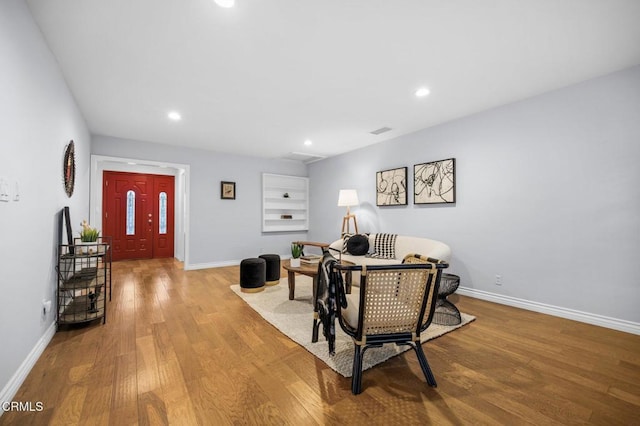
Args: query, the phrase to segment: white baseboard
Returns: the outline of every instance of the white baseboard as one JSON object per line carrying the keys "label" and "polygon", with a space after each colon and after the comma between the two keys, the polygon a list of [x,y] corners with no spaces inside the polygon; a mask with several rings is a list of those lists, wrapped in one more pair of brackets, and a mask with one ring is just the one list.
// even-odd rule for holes
{"label": "white baseboard", "polygon": [[633,322],[600,315],[571,309],[540,303],[484,291],[465,287],[459,287],[456,292],[458,294],[510,306],[564,318],[634,334],[640,335],[640,323]]}
{"label": "white baseboard", "polygon": [[[35,364],[55,334],[56,330],[56,323],[54,321],[39,340],[7,384],[0,393],[0,404],[4,402],[10,402],[16,394],[20,387]],[[0,407],[0,417],[4,412]]]}
{"label": "white baseboard", "polygon": [[194,270],[214,268],[220,267],[240,265],[241,260],[228,260],[230,261],[213,262],[207,263],[189,264],[184,266],[184,270]]}
{"label": "white baseboard", "polygon": [[[184,266],[184,270],[194,270],[214,268],[221,267],[232,266],[236,266],[241,264],[241,260],[227,260],[229,261],[212,262],[208,263],[190,264]],[[281,259],[287,259],[291,257],[290,255],[288,256],[284,255],[280,255]]]}

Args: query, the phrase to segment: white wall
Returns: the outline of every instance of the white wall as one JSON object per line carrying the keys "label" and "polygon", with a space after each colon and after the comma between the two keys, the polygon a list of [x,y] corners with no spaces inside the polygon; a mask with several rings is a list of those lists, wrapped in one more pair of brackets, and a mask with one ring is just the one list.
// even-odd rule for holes
{"label": "white wall", "polygon": [[[0,402],[11,398],[53,333],[54,311],[47,315],[42,315],[42,299],[55,300],[56,277],[55,272],[57,245],[57,214],[67,204],[72,216],[72,225],[77,232],[81,220],[88,217],[88,198],[90,135],[52,55],[23,0],[2,0],[0,6],[0,175],[19,185],[20,201],[0,202]],[[74,140],[76,152],[76,185],[72,198],[67,198],[62,183],[62,167],[65,145]]]}
{"label": "white wall", "polygon": [[[226,154],[202,150],[95,135],[92,142],[92,154],[99,155],[185,164],[190,166],[189,204],[188,256],[184,267],[188,269],[237,264],[244,258],[254,257],[262,253],[276,253],[283,256],[290,255],[290,241],[306,239],[307,232],[289,233],[261,233],[261,212],[262,172],[301,176],[307,176],[307,166],[298,161],[267,159]],[[220,181],[236,181],[236,200],[222,200],[220,197]]]}
{"label": "white wall", "polygon": [[[640,66],[394,139],[374,146],[311,164],[309,170],[311,189],[311,239],[330,241],[338,237],[343,209],[336,206],[339,188],[357,188],[362,205],[352,210],[357,215],[360,231],[387,232],[428,237],[449,243],[453,253],[450,272],[461,276],[461,285],[473,291],[528,301],[541,305],[578,311],[626,322],[640,330],[640,277],[637,266],[640,250]],[[456,157],[457,201],[455,205],[413,206],[413,164]],[[375,171],[403,166],[409,167],[409,205],[401,207],[375,207]],[[503,286],[495,285],[495,274],[502,274]]]}

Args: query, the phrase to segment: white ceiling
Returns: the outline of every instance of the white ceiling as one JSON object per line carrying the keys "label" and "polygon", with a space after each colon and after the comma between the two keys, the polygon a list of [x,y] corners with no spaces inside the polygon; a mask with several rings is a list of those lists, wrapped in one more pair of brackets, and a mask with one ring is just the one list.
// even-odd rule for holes
{"label": "white ceiling", "polygon": [[[640,63],[640,0],[237,0],[235,9],[223,9],[208,0],[27,0],[92,133],[265,157],[281,157],[293,152],[335,155]],[[432,95],[418,99],[412,93],[422,85],[429,87]],[[169,122],[167,112],[176,109],[184,116],[181,122]],[[368,133],[386,125],[394,130],[377,136]],[[313,141],[311,148],[303,145],[305,138]]]}

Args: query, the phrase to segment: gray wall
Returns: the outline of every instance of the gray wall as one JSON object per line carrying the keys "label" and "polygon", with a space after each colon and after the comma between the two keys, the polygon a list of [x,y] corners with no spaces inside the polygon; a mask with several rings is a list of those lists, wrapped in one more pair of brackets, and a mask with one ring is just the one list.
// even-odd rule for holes
{"label": "gray wall", "polygon": [[[344,208],[336,207],[339,189],[355,187],[363,204],[355,209],[361,231],[379,231],[428,237],[449,243],[453,253],[450,272],[461,276],[461,285],[472,289],[639,323],[640,280],[637,267],[640,246],[640,66],[394,139],[371,147],[311,164],[309,170],[311,189],[311,239],[331,241],[338,236]],[[457,201],[455,206],[419,206],[412,203],[413,186],[412,171],[415,163],[451,158],[456,157]],[[409,167],[409,205],[401,207],[375,207],[375,171],[403,166]],[[495,274],[503,275],[503,286],[495,285]]]}
{"label": "gray wall", "polygon": [[[229,155],[98,136],[90,150],[95,154],[188,164],[191,168],[190,205],[190,249],[192,265],[235,262],[263,251],[287,254],[289,242],[295,239],[332,240],[338,236],[344,210],[336,206],[339,188],[355,187],[363,203],[355,209],[362,231],[381,231],[435,238],[450,243],[454,254],[451,271],[462,276],[462,286],[639,323],[640,282],[635,264],[640,250],[640,119],[640,68],[635,68],[395,139],[389,142],[309,165],[312,233],[261,234],[261,172],[306,176],[308,167],[300,163]],[[90,137],[82,117],[53,58],[23,0],[0,1],[0,118],[0,175],[20,188],[20,201],[0,202],[0,399],[11,397],[47,343],[53,329],[54,314],[42,315],[42,299],[54,299],[56,286],[57,214],[65,204],[71,207],[73,229],[77,232],[81,219],[89,217],[89,165]],[[454,206],[407,206],[391,208],[375,207],[375,171],[425,162],[456,156],[458,203]],[[75,194],[69,200],[63,192],[61,171],[64,148],[70,139],[75,140],[77,165]],[[237,200],[219,200],[220,180],[237,181]],[[495,273],[503,275],[503,286],[494,285]]]}
{"label": "gray wall", "polygon": [[[56,279],[55,272],[57,245],[57,215],[66,204],[70,207],[73,231],[79,231],[81,219],[88,218],[88,199],[90,135],[52,55],[35,24],[25,3],[20,0],[2,0],[0,6],[0,175],[19,185],[20,201],[0,202],[0,372],[0,401],[12,396],[29,369],[54,332],[54,310],[47,315],[42,315],[42,299],[55,300]],[[71,199],[67,198],[62,183],[62,168],[65,145],[74,139],[76,151],[76,182],[75,191]]]}
{"label": "gray wall", "polygon": [[[92,154],[186,164],[190,166],[189,241],[189,266],[194,268],[241,262],[243,258],[254,257],[262,253],[276,253],[290,256],[290,241],[306,239],[306,232],[292,233],[261,233],[261,222],[262,172],[306,177],[307,168],[302,162],[232,155],[203,150],[182,148],[160,144],[120,139],[106,136],[94,136],[92,142]],[[220,200],[220,181],[236,181],[236,200]]]}

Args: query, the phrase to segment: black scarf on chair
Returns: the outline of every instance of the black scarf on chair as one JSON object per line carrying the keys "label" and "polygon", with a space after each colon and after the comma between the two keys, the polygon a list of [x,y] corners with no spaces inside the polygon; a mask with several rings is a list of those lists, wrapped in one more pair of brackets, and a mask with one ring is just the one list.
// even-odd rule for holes
{"label": "black scarf on chair", "polygon": [[342,285],[342,276],[340,272],[334,269],[334,265],[338,263],[337,259],[325,250],[322,258],[319,264],[317,295],[317,301],[316,301],[319,319],[323,327],[323,333],[328,343],[330,355],[335,355],[335,322],[337,307],[337,295]]}

